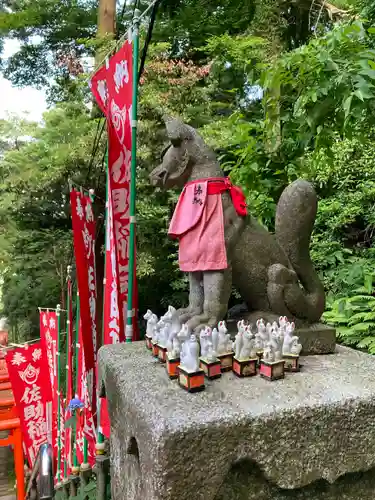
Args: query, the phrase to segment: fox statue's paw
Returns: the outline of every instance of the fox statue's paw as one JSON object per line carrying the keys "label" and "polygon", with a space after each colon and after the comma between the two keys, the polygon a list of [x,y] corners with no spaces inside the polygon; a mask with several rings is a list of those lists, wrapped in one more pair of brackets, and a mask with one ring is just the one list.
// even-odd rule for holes
{"label": "fox statue's paw", "polygon": [[186,308],[182,308],[177,310],[177,314],[180,322],[182,324],[186,323],[193,317],[199,315],[202,311],[196,308],[195,309],[188,307]]}

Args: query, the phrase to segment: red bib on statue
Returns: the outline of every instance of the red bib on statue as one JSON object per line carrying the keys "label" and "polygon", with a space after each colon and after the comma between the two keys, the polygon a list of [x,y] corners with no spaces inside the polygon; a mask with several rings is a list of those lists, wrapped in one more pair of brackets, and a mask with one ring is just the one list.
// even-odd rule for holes
{"label": "red bib on statue", "polygon": [[179,239],[179,266],[181,270],[186,272],[223,270],[228,267],[224,235],[224,223],[221,193],[229,190],[238,215],[246,215],[246,208],[245,199],[241,191],[236,187],[236,196],[232,196],[232,186],[229,180],[223,178],[198,180],[188,183],[183,189],[171,221],[168,234]]}

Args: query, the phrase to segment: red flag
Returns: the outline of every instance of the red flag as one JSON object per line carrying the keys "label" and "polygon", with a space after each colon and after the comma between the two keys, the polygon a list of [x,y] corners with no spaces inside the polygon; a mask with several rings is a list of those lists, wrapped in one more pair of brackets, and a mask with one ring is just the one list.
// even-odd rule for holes
{"label": "red flag", "polygon": [[99,68],[89,81],[89,86],[100,108],[104,115],[107,115],[107,91],[106,72],[106,68],[103,66]]}
{"label": "red flag", "polygon": [[41,342],[36,343],[22,347],[9,350],[6,355],[6,361],[15,401],[20,419],[24,442],[27,455],[31,468],[34,464],[40,445],[48,442],[47,425],[47,407],[51,406],[52,398],[50,379],[45,373],[47,362],[47,358]]}
{"label": "red flag", "polygon": [[[131,146],[132,142],[131,129],[132,99],[132,44],[126,41],[119,51],[110,58],[107,68],[101,67],[92,78],[90,84],[91,89],[101,109],[107,116],[109,150],[108,155],[109,174],[112,204],[117,261],[117,270],[119,286],[119,307],[121,314],[120,328],[126,324],[127,312],[129,268],[130,202]],[[137,296],[137,283],[134,279],[133,296],[133,340],[139,340],[139,332],[136,312],[138,303]]]}
{"label": "red flag", "polygon": [[[47,358],[51,386],[52,404],[52,440],[54,451],[54,458],[57,459],[58,455],[58,430],[57,426],[58,420],[58,369],[57,365],[58,339],[58,334],[57,315],[55,311],[43,310],[45,311],[40,311],[40,330],[41,344]],[[62,425],[60,431],[61,444],[63,444],[64,436],[64,426]],[[60,472],[63,470],[63,452],[61,454]],[[63,419],[63,415],[60,404],[60,419]]]}
{"label": "red flag", "polygon": [[114,226],[118,264],[118,270],[120,290],[120,309],[124,325],[126,324],[127,312],[129,270],[130,198],[131,152],[132,137],[131,132],[132,100],[132,44],[126,41],[119,51],[110,58],[107,68],[107,99],[108,131],[110,148],[108,157],[109,167],[110,184],[112,195]]}
{"label": "red flag", "polygon": [[87,441],[88,457],[88,462],[92,467],[95,462],[96,450],[95,452],[96,436],[95,427],[91,405],[88,390],[88,384],[87,373],[85,365],[85,356],[84,354],[85,346],[83,342],[82,323],[80,320],[79,333],[78,364],[78,381],[77,396],[84,406],[82,410],[80,410],[77,425],[76,435],[77,447],[77,456],[80,463],[84,461],[83,449],[84,437]]}
{"label": "red flag", "polygon": [[[117,269],[116,247],[114,238],[113,221],[111,190],[108,188],[108,199],[106,217],[106,255],[105,278],[104,301],[103,322],[104,344],[114,344],[125,340],[122,318],[119,311],[118,294],[119,289]],[[110,183],[110,179],[107,181]]]}
{"label": "red flag", "polygon": [[88,390],[91,402],[94,408],[95,403],[96,375],[95,371],[98,340],[96,309],[97,297],[95,263],[95,238],[96,224],[94,218],[91,199],[87,196],[79,191],[73,189],[70,194],[74,243],[80,306],[80,315],[82,323],[83,338],[85,362],[89,384]]}

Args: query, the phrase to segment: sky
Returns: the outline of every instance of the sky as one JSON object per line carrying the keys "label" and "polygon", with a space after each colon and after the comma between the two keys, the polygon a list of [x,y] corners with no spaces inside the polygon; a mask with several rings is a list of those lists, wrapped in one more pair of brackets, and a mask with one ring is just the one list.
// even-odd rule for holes
{"label": "sky", "polygon": [[[9,81],[4,78],[0,75],[0,118],[6,118],[10,115],[14,115],[14,114],[25,117],[33,121],[41,121],[43,113],[47,108],[44,92],[30,87],[19,88],[13,87]],[[4,50],[2,56],[4,58],[8,58],[17,51],[19,47],[19,43],[15,40],[8,39],[5,42]]]}

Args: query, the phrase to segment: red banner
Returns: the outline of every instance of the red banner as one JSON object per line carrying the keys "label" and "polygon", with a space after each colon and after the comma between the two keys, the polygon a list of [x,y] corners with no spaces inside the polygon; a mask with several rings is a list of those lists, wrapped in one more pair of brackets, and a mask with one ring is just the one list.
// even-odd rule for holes
{"label": "red banner", "polygon": [[108,158],[113,210],[114,230],[116,244],[120,293],[120,312],[123,324],[126,325],[128,291],[129,269],[130,197],[131,151],[132,81],[132,48],[131,43],[125,42],[119,51],[111,57],[107,66],[108,119],[108,131],[110,148]]}
{"label": "red banner", "polygon": [[42,444],[48,442],[47,415],[48,407],[51,407],[52,397],[50,380],[46,374],[47,358],[41,341],[36,343],[22,347],[13,349],[7,352],[6,359],[9,375],[16,405],[18,409],[26,452],[30,465],[33,466],[40,446]]}
{"label": "red banner", "polygon": [[89,82],[89,86],[97,102],[97,103],[104,115],[107,115],[107,93],[106,70],[105,66],[98,69]]}
{"label": "red banner", "polygon": [[[120,311],[120,338],[127,318],[128,285],[129,275],[130,195],[131,153],[132,75],[132,44],[126,41],[119,51],[110,58],[106,69],[103,67],[98,70],[92,78],[90,85],[92,91],[102,111],[107,115],[108,135],[109,146],[108,151],[109,181],[108,186],[111,192],[111,198],[113,221],[113,229],[115,238],[119,295],[118,303]],[[133,299],[133,340],[139,340],[139,332],[136,312],[138,307],[136,279],[134,280]],[[113,282],[106,273],[106,288],[110,287],[109,282]],[[105,294],[111,294],[110,289]],[[113,272],[109,268],[107,272]]]}
{"label": "red banner", "polygon": [[[103,326],[104,344],[109,344],[125,341],[125,327],[127,315],[129,267],[130,203],[131,147],[132,139],[131,135],[132,81],[132,48],[131,43],[126,42],[123,46],[110,60],[106,68],[102,67],[95,74],[90,83],[91,89],[102,111],[107,117],[108,141],[108,168],[107,197],[106,232],[106,257],[104,295]],[[107,401],[102,397],[100,409],[101,432],[109,439],[110,425],[107,408]],[[133,340],[139,340],[139,332],[136,312],[138,307],[137,282],[134,278],[133,301]]]}
{"label": "red banner", "polygon": [[94,421],[88,390],[85,362],[84,350],[85,348],[82,331],[82,322],[80,322],[79,335],[78,364],[78,385],[77,396],[84,406],[78,419],[76,439],[77,445],[77,455],[79,463],[84,463],[84,457],[83,453],[84,449],[84,437],[87,441],[88,462],[92,467],[95,462],[96,450],[95,452],[96,436]]}
{"label": "red banner", "polygon": [[[57,359],[58,353],[58,335],[57,314],[53,311],[43,310],[45,311],[40,311],[40,330],[41,344],[47,358],[51,386],[52,404],[52,440],[54,451],[54,458],[57,459],[58,455],[58,430],[57,426],[58,420],[58,372]],[[64,425],[60,425],[60,432],[61,442],[63,445],[64,439]],[[61,453],[60,471],[63,471],[63,453]],[[63,423],[62,403],[60,406],[60,417]]]}
{"label": "red banner", "polygon": [[40,334],[42,346],[46,354],[49,372],[50,381],[52,392],[52,405],[54,417],[57,416],[58,403],[57,398],[57,355],[58,347],[57,316],[55,311],[40,311]]}
{"label": "red banner", "polygon": [[96,225],[94,218],[91,200],[89,196],[73,189],[70,194],[75,255],[80,306],[80,315],[82,323],[85,364],[87,372],[89,396],[93,406],[95,401],[96,375],[95,371],[98,342],[97,319],[96,314],[97,296],[95,262],[95,237]]}
{"label": "red banner", "polygon": [[114,237],[111,190],[108,189],[108,199],[106,215],[106,256],[104,302],[103,321],[104,344],[114,344],[125,340],[123,325],[119,312],[118,293],[118,283],[116,249]]}

